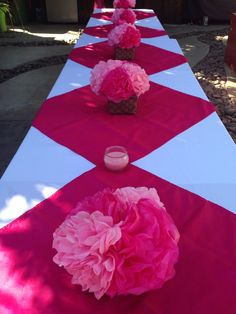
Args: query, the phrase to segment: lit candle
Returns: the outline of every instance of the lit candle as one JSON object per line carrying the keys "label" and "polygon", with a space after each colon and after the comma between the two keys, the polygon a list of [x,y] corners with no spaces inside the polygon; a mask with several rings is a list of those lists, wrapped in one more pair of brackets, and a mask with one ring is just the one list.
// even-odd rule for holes
{"label": "lit candle", "polygon": [[108,147],[105,151],[104,158],[105,167],[106,165],[107,169],[114,171],[118,171],[123,169],[128,165],[129,161],[129,157],[127,152],[125,148],[121,146],[110,146],[112,147]]}

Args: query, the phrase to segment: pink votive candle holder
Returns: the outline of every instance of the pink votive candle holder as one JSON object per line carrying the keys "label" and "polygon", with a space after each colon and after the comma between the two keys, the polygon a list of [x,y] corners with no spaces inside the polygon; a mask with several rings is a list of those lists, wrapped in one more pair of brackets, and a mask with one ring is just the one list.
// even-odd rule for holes
{"label": "pink votive candle holder", "polygon": [[119,171],[125,169],[129,162],[129,157],[127,151],[124,147],[120,146],[112,146],[107,148],[106,149],[104,155],[104,161],[106,168],[112,171]]}

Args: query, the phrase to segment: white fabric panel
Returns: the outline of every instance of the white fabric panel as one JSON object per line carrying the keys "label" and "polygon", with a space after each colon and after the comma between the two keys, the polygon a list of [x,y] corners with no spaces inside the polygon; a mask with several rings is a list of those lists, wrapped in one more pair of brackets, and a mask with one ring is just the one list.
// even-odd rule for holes
{"label": "white fabric panel", "polygon": [[138,25],[149,28],[161,30],[165,30],[164,29],[162,25],[155,15],[154,17],[147,18],[145,19],[137,20],[135,23],[135,25]]}
{"label": "white fabric panel", "polygon": [[96,166],[84,158],[65,147],[57,143],[33,127],[32,126],[27,135],[10,164],[1,179],[0,184],[0,227],[2,227],[16,218],[55,192],[55,191],[82,174]]}
{"label": "white fabric panel", "polygon": [[141,42],[160,48],[163,49],[179,54],[183,55],[183,53],[176,39],[170,39],[166,34],[165,36],[161,36],[152,38],[143,38],[142,37]]}
{"label": "white fabric panel", "polygon": [[114,9],[112,8],[102,8],[98,9],[95,9],[94,12],[95,13],[110,12],[114,11]]}
{"label": "white fabric panel", "polygon": [[81,87],[85,86],[90,84],[91,69],[71,60],[68,59],[61,73],[48,96],[48,99],[52,97],[60,95]]}
{"label": "white fabric panel", "polygon": [[223,125],[216,113],[213,113],[202,121],[177,136],[162,146],[141,159],[133,163],[135,165],[141,168],[175,184],[223,207],[235,213],[236,213],[236,146]]}
{"label": "white fabric panel", "polygon": [[99,26],[111,24],[113,23],[107,20],[99,19],[98,19],[91,17],[86,27],[86,28]]}
{"label": "white fabric panel", "polygon": [[149,76],[149,79],[154,82],[178,91],[201,98],[205,100],[209,100],[208,99],[194,75],[190,67],[187,63],[185,63],[178,66]]}
{"label": "white fabric panel", "polygon": [[153,13],[155,12],[151,9],[134,9],[134,11],[140,11],[148,13]]}
{"label": "white fabric panel", "polygon": [[93,44],[105,41],[108,39],[104,38],[101,38],[93,36],[91,36],[87,34],[83,33],[77,41],[74,47],[75,48],[81,47],[91,44]]}

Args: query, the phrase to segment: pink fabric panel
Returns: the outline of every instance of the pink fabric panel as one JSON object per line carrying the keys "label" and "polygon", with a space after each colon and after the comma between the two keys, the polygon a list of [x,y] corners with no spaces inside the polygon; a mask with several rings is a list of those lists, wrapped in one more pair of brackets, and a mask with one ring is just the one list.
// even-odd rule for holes
{"label": "pink fabric panel", "polygon": [[[73,314],[82,313],[112,314],[123,313],[138,314],[172,314],[177,312],[184,314],[207,314],[211,313],[218,314],[226,313],[232,314],[236,312],[235,294],[236,286],[236,269],[235,242],[236,216],[228,211],[191,193],[133,166],[129,166],[126,171],[116,174],[106,171],[101,166],[79,177],[6,227],[0,230],[0,273],[1,283],[0,290],[1,302],[0,313],[62,314],[67,313]],[[71,284],[71,278],[68,273],[53,263],[52,258],[56,253],[52,248],[52,234],[73,207],[86,196],[91,195],[107,186],[116,188],[123,186],[140,186],[144,184],[148,187],[155,187],[165,205],[175,222],[181,235],[179,246],[180,250],[180,257],[176,267],[176,276],[164,285],[162,289],[151,291],[140,296],[125,296],[112,299],[105,297],[97,301],[93,295],[88,293],[82,293],[79,287]]]}
{"label": "pink fabric panel", "polygon": [[[187,62],[185,57],[179,54],[175,53],[147,44],[141,43],[139,47],[136,48],[135,57],[133,60],[133,62],[144,68],[147,74],[150,75],[171,68]],[[87,67],[92,68],[100,61],[106,61],[114,58],[114,48],[108,45],[107,41],[99,43],[93,44],[73,49],[68,57],[72,60]]]}
{"label": "pink fabric panel", "polygon": [[[104,25],[100,26],[92,27],[85,28],[84,33],[85,33],[92,36],[103,38],[107,38],[108,34],[110,31],[114,26],[113,24],[107,24],[109,25]],[[136,28],[140,30],[141,36],[143,38],[148,38],[162,36],[166,35],[166,32],[163,30],[153,29],[136,25]]]}
{"label": "pink fabric panel", "polygon": [[34,121],[33,125],[52,139],[69,148],[96,164],[101,164],[105,148],[111,145],[124,145],[128,150],[132,162],[144,156],[160,146],[181,132],[187,129],[207,116],[215,110],[212,104],[202,99],[175,91],[166,87],[151,82],[151,87],[149,91],[139,98],[138,107],[138,114],[129,116],[117,115],[109,115],[106,110],[106,100],[102,97],[98,97],[91,90],[89,85],[68,93],[51,98],[44,103]]}
{"label": "pink fabric panel", "polygon": [[[92,16],[91,17],[99,19],[109,20],[110,22],[113,12],[103,12],[101,13],[96,13],[92,14]],[[156,16],[155,13],[151,13],[139,11],[135,11],[137,21],[138,20],[139,20],[152,17]]]}

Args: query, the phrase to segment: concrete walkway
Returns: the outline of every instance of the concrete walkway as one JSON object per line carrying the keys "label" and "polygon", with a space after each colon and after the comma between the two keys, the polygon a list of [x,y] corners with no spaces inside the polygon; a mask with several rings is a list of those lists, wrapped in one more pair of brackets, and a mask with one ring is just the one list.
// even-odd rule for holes
{"label": "concrete walkway", "polygon": [[[64,64],[58,65],[51,65],[37,69],[28,70],[0,84],[0,176],[12,158],[26,134],[37,111],[48,95]],[[73,47],[74,40],[79,37],[79,33],[77,25],[32,25],[26,28],[27,32],[24,33],[19,29],[0,37],[0,51],[1,55],[0,64],[0,70],[9,71],[26,64],[30,64],[40,59],[55,56],[67,55]],[[199,62],[208,54],[209,46],[199,41],[196,36],[192,36],[192,33],[198,31],[205,32],[213,30],[221,29],[226,26],[210,26],[182,25],[180,26],[166,25],[166,29],[169,35],[187,34],[184,38],[180,39],[179,43],[191,66],[195,65]],[[57,45],[52,45],[53,40],[57,40]],[[234,79],[232,73],[230,73],[232,82]]]}
{"label": "concrete walkway", "polygon": [[37,47],[13,47],[15,48],[7,46],[0,48],[1,50],[0,69],[12,69],[23,64],[39,59],[48,57],[53,56],[64,55],[68,55],[71,50],[71,46],[48,46],[45,50],[45,46]]}

